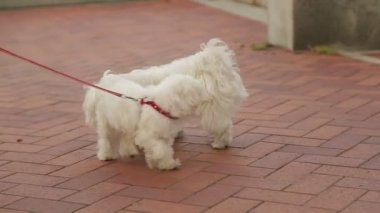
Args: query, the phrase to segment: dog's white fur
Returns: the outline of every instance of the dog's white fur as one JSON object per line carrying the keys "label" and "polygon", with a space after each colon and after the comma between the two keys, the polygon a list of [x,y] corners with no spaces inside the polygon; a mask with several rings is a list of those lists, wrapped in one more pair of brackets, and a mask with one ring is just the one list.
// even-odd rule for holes
{"label": "dog's white fur", "polygon": [[136,145],[145,152],[145,158],[147,163],[150,168],[157,168],[163,170],[173,169],[180,166],[180,161],[174,158],[174,152],[172,147],[175,137],[180,130],[182,122],[186,118],[197,114],[207,97],[204,92],[204,88],[200,81],[188,76],[182,75],[172,75],[166,78],[158,84],[144,87],[130,80],[123,78],[119,75],[109,74],[106,72],[103,76],[98,84],[101,87],[133,97],[139,98],[148,97],[162,108],[171,113],[171,115],[180,118],[174,120],[166,117],[158,112],[150,106],[140,104],[131,100],[123,99],[93,88],[89,88],[85,96],[83,107],[86,118],[86,123],[97,128],[98,138],[98,150],[97,157],[101,160],[109,160],[117,158],[118,154],[122,157],[127,157],[137,155],[138,151]]}
{"label": "dog's white fur", "polygon": [[213,38],[204,45],[201,46],[202,50],[195,54],[184,58],[178,59],[168,64],[164,65],[135,70],[129,73],[119,75],[124,78],[131,80],[143,86],[158,84],[169,76],[176,74],[188,75],[201,81],[203,85],[204,91],[208,95],[208,100],[199,107],[201,119],[201,124],[203,128],[214,135],[214,142],[211,144],[213,148],[220,149],[226,148],[232,142],[232,133],[231,133],[233,113],[238,109],[241,103],[248,95],[239,74],[239,69],[234,58],[234,53],[227,45],[227,44],[219,39]]}

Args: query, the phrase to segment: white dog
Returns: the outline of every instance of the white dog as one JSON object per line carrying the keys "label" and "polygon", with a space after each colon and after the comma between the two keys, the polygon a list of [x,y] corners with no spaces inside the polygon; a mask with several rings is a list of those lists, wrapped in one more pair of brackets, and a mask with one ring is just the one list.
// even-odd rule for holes
{"label": "white dog", "polygon": [[202,45],[202,50],[195,54],[184,58],[179,59],[165,65],[135,70],[126,74],[120,74],[123,78],[131,80],[143,86],[159,84],[161,81],[174,74],[181,74],[190,76],[201,81],[205,92],[207,95],[207,101],[200,106],[201,124],[203,128],[214,135],[214,141],[211,146],[216,149],[224,149],[231,143],[232,139],[232,133],[231,133],[233,113],[238,109],[241,103],[248,95],[239,74],[239,69],[234,58],[234,52],[224,42],[219,39],[213,38],[204,45]]}
{"label": "white dog", "polygon": [[86,118],[86,123],[97,128],[98,138],[98,150],[97,157],[101,160],[110,160],[118,157],[118,152],[121,157],[127,157],[137,155],[138,151],[136,145],[144,151],[147,164],[151,168],[157,168],[163,170],[169,170],[180,166],[179,160],[174,158],[174,152],[172,148],[175,137],[180,130],[182,122],[189,116],[196,115],[206,99],[203,86],[200,81],[185,75],[171,75],[158,84],[145,87],[145,88],[136,83],[116,75],[110,74],[106,72],[98,84],[98,86],[132,97],[139,98],[149,97],[140,102],[121,98],[90,87],[86,94],[83,106]]}

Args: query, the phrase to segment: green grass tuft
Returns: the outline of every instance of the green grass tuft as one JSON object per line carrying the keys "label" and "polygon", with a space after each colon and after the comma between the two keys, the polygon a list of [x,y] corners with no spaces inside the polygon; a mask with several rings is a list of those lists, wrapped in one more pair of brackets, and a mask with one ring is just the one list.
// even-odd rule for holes
{"label": "green grass tuft", "polygon": [[254,43],[252,44],[251,45],[251,49],[255,51],[263,51],[268,49],[272,47],[273,46],[267,43]]}
{"label": "green grass tuft", "polygon": [[336,55],[337,53],[336,49],[330,46],[322,45],[320,46],[315,46],[310,48],[312,52],[319,54],[326,55]]}

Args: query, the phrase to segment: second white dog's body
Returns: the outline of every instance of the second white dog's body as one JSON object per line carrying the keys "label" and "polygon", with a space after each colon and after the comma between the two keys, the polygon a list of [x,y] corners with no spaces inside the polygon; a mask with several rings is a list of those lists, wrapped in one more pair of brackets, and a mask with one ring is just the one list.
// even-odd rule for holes
{"label": "second white dog's body", "polygon": [[147,164],[151,168],[158,168],[163,170],[172,169],[178,167],[180,163],[178,159],[174,159],[174,152],[172,148],[175,137],[180,130],[183,121],[187,116],[196,115],[198,108],[207,97],[203,92],[203,88],[200,82],[190,77],[182,75],[176,75],[168,77],[159,84],[154,86],[143,87],[132,81],[124,79],[117,75],[109,74],[106,72],[98,84],[101,87],[133,97],[138,98],[148,97],[149,100],[153,101],[160,107],[179,119],[172,119],[165,116],[159,112],[150,105],[142,105],[138,102],[117,97],[90,87],[86,94],[83,106],[85,112],[87,125],[88,124],[97,128],[98,138],[98,150],[97,157],[101,160],[109,160],[117,158],[118,156],[125,157],[133,156],[139,154],[136,145],[144,151]]}
{"label": "second white dog's body", "polygon": [[248,95],[239,74],[239,69],[234,58],[234,52],[222,41],[218,39],[212,39],[206,44],[202,46],[202,50],[193,55],[182,58],[165,65],[150,67],[146,69],[138,69],[126,74],[120,74],[123,78],[131,80],[143,86],[158,84],[170,75],[179,74],[190,76],[201,81],[205,92],[208,96],[207,101],[200,107],[199,111],[201,119],[202,128],[212,133],[215,137],[211,147],[218,149],[226,148],[232,142],[232,119],[233,113],[237,111],[241,103]]}

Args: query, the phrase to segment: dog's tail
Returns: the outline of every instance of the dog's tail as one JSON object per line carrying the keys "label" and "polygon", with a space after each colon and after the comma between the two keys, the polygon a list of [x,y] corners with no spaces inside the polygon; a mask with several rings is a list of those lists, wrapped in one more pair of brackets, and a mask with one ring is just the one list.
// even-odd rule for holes
{"label": "dog's tail", "polygon": [[86,92],[82,108],[85,114],[85,121],[87,125],[94,127],[96,126],[96,110],[97,100],[96,96],[97,96],[96,92],[94,88],[87,88],[87,92]]}
{"label": "dog's tail", "polygon": [[[83,110],[85,114],[85,121],[87,125],[95,127],[97,122],[96,117],[96,109],[98,102],[99,98],[99,94],[97,90],[97,89],[87,86],[83,87],[87,91],[85,95],[84,100],[82,107]],[[112,70],[106,70],[103,74],[102,78],[100,80],[97,84],[97,85],[101,85],[104,81],[106,77],[108,78],[113,76],[113,74],[110,74]]]}

